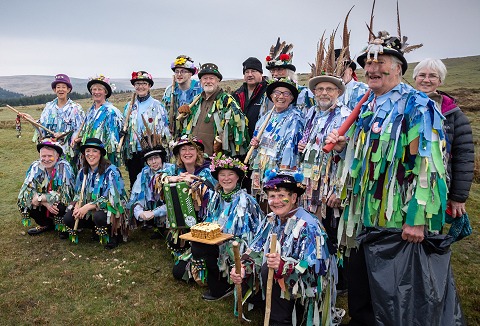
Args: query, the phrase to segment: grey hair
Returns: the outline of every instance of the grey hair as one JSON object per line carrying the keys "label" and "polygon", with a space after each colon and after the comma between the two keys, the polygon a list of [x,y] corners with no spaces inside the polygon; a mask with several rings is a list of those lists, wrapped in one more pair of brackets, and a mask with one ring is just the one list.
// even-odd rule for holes
{"label": "grey hair", "polygon": [[[286,68],[288,75],[286,76],[296,83],[298,82],[298,75],[293,70]],[[270,72],[270,77],[273,78],[271,73]],[[278,68],[284,68],[280,66],[279,66]]]}
{"label": "grey hair", "polygon": [[398,75],[399,81],[401,81],[402,75],[402,68],[403,64],[401,60],[395,56],[394,55],[390,55],[390,56],[392,59],[392,69],[394,69],[397,64],[400,68],[399,74]]}
{"label": "grey hair", "polygon": [[433,70],[437,72],[442,83],[444,82],[447,74],[447,69],[443,62],[442,61],[438,59],[426,58],[418,63],[415,67],[413,71],[413,79],[415,79],[420,71],[421,70],[425,68]]}

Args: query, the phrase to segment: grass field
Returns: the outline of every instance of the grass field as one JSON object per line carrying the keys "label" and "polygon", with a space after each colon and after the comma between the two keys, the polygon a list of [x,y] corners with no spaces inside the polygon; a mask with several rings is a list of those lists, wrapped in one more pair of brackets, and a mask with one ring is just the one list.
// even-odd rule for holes
{"label": "grass field", "polygon": [[[233,313],[233,297],[217,302],[206,302],[201,299],[201,293],[205,290],[196,285],[175,281],[171,275],[172,261],[165,246],[161,241],[149,239],[149,233],[139,230],[133,232],[129,242],[112,251],[106,251],[100,244],[90,241],[90,231],[81,233],[78,246],[59,239],[53,232],[35,237],[26,236],[26,229],[21,224],[21,218],[16,205],[16,197],[29,165],[38,155],[31,140],[33,130],[27,123],[23,123],[23,138],[17,138],[13,126],[14,114],[5,108],[0,113],[0,146],[0,246],[2,250],[0,261],[0,325],[190,325],[238,325]],[[474,183],[467,206],[474,231],[471,236],[453,245],[452,264],[459,294],[467,321],[469,325],[480,325],[480,241],[479,237],[480,185]],[[473,128],[478,153],[480,121],[476,110],[480,103],[480,85],[478,75],[480,56],[473,61],[466,58],[464,64],[446,63],[451,70],[447,82],[455,85],[445,90],[460,98],[462,106],[465,101],[458,95],[467,94],[473,99],[464,103]],[[123,94],[112,98],[114,105],[121,108],[131,95]],[[21,109],[35,117],[39,117],[42,106]],[[257,310],[249,314],[253,319],[253,326],[261,324],[262,316]],[[456,79],[466,73],[467,83]],[[85,109],[90,106],[90,100],[81,102]],[[339,305],[345,308],[345,298],[340,298]],[[155,91],[154,96],[159,98],[162,91]]]}

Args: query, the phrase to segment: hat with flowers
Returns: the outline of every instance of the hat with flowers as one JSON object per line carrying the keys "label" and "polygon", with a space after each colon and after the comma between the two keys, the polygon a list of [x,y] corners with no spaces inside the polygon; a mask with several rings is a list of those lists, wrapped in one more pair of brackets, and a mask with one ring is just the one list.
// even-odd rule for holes
{"label": "hat with flowers", "polygon": [[274,68],[283,68],[291,70],[295,72],[297,68],[292,64],[293,54],[293,44],[288,44],[287,46],[286,41],[280,42],[280,37],[278,37],[276,45],[271,46],[269,55],[266,58],[266,67],[269,71]]}
{"label": "hat with flowers", "polygon": [[298,90],[297,85],[294,81],[287,77],[283,77],[285,78],[277,78],[279,79],[273,78],[269,80],[268,79],[268,83],[266,92],[269,99],[272,100],[271,96],[274,90],[278,87],[284,87],[288,89],[289,89],[293,96],[293,99],[291,103],[296,103],[298,95]]}
{"label": "hat with flowers", "polygon": [[198,70],[195,66],[193,59],[188,56],[184,55],[180,55],[176,57],[176,58],[171,64],[171,68],[174,73],[176,68],[183,68],[188,70],[194,75],[196,74]]}
{"label": "hat with flowers", "polygon": [[136,81],[145,81],[149,83],[151,88],[154,84],[153,78],[151,74],[145,71],[138,71],[136,72],[132,72],[131,80],[130,81],[132,85],[134,85]]}
{"label": "hat with flowers", "polygon": [[106,88],[107,92],[106,98],[109,98],[112,94],[112,92],[116,89],[115,84],[111,83],[109,78],[101,74],[99,75],[94,77],[90,77],[87,86],[88,91],[92,94],[91,89],[91,87],[95,84],[100,84]]}
{"label": "hat with flowers", "polygon": [[184,135],[173,145],[172,150],[173,154],[176,155],[179,153],[181,147],[187,144],[195,146],[195,147],[203,152],[204,150],[204,145],[202,141],[195,136],[189,135]]}
{"label": "hat with flowers", "polygon": [[211,158],[210,168],[212,176],[216,179],[218,179],[218,174],[220,170],[232,170],[238,174],[240,180],[244,177],[248,167],[238,159],[229,157],[222,153],[218,153],[217,155]]}

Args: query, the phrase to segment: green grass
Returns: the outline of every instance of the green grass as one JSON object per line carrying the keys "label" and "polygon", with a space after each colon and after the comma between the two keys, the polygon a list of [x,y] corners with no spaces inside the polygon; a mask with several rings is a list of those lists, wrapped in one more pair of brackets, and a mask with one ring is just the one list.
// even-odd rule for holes
{"label": "green grass", "polygon": [[[173,263],[163,242],[148,239],[150,233],[137,230],[132,233],[129,242],[112,251],[107,251],[98,243],[91,242],[89,229],[80,234],[80,243],[76,245],[60,239],[52,232],[34,238],[26,235],[26,229],[21,224],[21,218],[16,205],[16,198],[28,166],[38,155],[31,140],[33,130],[27,122],[23,122],[23,138],[16,138],[16,131],[12,128],[15,115],[5,107],[0,113],[0,245],[1,250],[0,267],[0,325],[62,325],[66,324],[93,325],[238,325],[233,313],[233,297],[219,302],[206,302],[201,299],[202,288],[194,284],[188,284],[174,280],[170,273]],[[452,246],[452,264],[459,295],[468,325],[480,325],[480,244],[479,233],[480,223],[476,213],[480,211],[480,184],[474,184],[467,205],[474,233],[469,237]],[[446,60],[449,71],[446,88],[463,102],[462,94],[478,94],[480,57]],[[480,120],[475,109],[480,103],[480,98],[474,97],[467,110],[474,132],[474,139],[478,149],[480,130]],[[132,94],[122,94],[113,96],[112,101],[121,110]],[[44,105],[19,109],[38,118]],[[261,324],[262,317],[257,310],[249,314],[253,319],[253,325]],[[237,88],[241,81],[223,83],[224,87]],[[91,104],[91,100],[82,100],[81,104],[87,110]],[[346,308],[346,298],[339,298],[338,306]],[[154,90],[153,97],[160,98],[163,90]],[[460,78],[456,77],[455,71],[465,74]],[[306,76],[301,76],[300,83],[305,84]],[[10,122],[10,127],[1,126],[6,121]]]}

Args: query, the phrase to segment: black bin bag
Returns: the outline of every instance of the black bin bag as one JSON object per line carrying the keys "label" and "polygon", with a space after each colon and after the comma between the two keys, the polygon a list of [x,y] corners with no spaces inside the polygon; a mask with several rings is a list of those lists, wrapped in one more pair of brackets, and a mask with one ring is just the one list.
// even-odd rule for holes
{"label": "black bin bag", "polygon": [[423,326],[430,325],[441,326],[466,325],[457,294],[450,262],[451,255],[450,246],[453,240],[451,236],[427,234],[421,243],[411,243],[401,239],[402,229],[391,229],[369,228],[356,237],[364,251],[371,293],[373,309],[377,325],[385,325],[406,326],[419,325]]}

